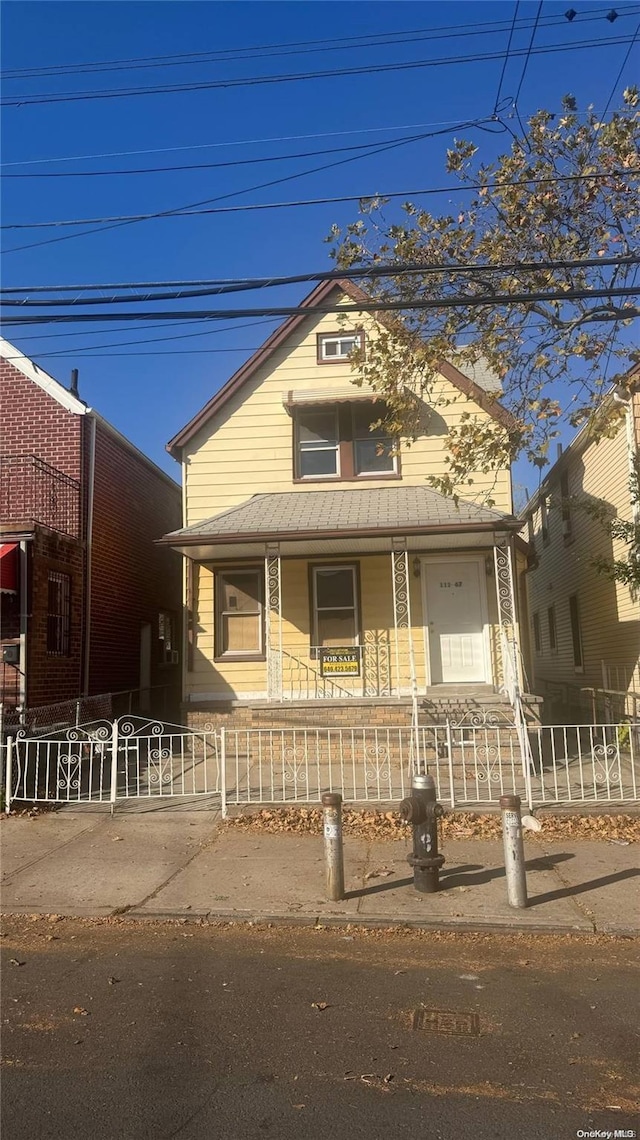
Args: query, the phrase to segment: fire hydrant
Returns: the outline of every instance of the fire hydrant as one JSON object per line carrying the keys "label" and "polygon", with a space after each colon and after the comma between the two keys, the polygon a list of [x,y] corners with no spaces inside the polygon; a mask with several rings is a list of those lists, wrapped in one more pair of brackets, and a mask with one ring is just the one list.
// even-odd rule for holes
{"label": "fire hydrant", "polygon": [[436,802],[436,794],[435,781],[431,775],[414,774],[412,784],[412,796],[402,801],[399,808],[400,816],[403,821],[412,825],[413,833],[413,852],[407,855],[407,860],[414,870],[414,888],[421,893],[434,893],[438,891],[439,881],[439,870],[445,861],[444,856],[438,853],[438,820],[444,813],[442,806]]}

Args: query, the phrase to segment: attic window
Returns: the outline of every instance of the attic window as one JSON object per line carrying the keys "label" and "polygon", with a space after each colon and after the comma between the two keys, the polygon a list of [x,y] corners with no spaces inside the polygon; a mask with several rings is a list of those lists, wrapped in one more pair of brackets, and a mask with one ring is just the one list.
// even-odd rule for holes
{"label": "attic window", "polygon": [[347,362],[354,352],[361,351],[364,347],[364,332],[360,330],[352,332],[342,332],[317,334],[317,363]]}

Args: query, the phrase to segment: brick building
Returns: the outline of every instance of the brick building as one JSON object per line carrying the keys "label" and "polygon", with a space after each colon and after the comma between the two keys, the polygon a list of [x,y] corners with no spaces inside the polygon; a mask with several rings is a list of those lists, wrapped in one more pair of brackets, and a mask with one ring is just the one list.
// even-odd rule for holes
{"label": "brick building", "polygon": [[180,694],[179,646],[181,567],[179,555],[154,543],[182,520],[180,487],[77,395],[53,379],[6,341],[0,339],[0,641],[0,702],[31,707],[101,693],[143,689],[143,706],[153,707],[156,697]]}

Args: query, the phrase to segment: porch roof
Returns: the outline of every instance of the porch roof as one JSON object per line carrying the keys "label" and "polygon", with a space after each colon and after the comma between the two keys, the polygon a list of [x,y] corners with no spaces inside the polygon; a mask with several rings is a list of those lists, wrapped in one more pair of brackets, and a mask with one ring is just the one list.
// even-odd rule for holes
{"label": "porch roof", "polygon": [[457,503],[427,487],[396,486],[387,488],[330,489],[258,494],[236,506],[202,522],[165,535],[161,541],[196,557],[201,556],[193,547],[280,542],[292,542],[345,539],[385,538],[450,534],[460,535],[498,531],[518,531],[523,524],[516,518],[477,504],[461,500]]}

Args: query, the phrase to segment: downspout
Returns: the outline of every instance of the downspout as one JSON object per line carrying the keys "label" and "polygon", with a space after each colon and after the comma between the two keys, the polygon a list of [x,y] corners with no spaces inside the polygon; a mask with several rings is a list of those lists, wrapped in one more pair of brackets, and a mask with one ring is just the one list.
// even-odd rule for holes
{"label": "downspout", "polygon": [[28,624],[30,605],[30,600],[28,596],[28,543],[24,540],[20,540],[20,581],[19,585],[20,593],[19,668],[19,704],[23,715],[27,705],[27,646]]}
{"label": "downspout", "polygon": [[92,544],[94,505],[96,432],[97,422],[95,416],[88,411],[91,425],[89,456],[88,487],[87,522],[85,550],[85,563],[86,567],[85,578],[84,633],[82,690],[84,697],[89,695],[90,666],[91,624],[92,596]]}

